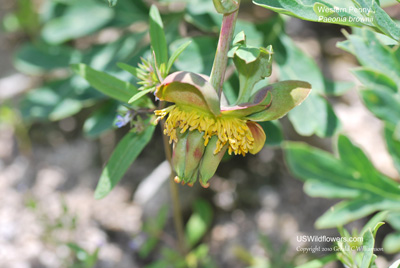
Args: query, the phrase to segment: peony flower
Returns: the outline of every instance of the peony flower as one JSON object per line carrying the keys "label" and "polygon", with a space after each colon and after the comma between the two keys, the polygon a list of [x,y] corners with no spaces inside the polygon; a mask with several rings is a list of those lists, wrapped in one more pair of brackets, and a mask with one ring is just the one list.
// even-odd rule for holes
{"label": "peony flower", "polygon": [[274,120],[283,116],[290,110],[299,104],[307,97],[311,90],[310,84],[300,81],[285,81],[272,84],[255,92],[243,103],[232,106],[224,106],[220,104],[220,99],[217,92],[209,82],[209,77],[189,72],[176,72],[166,77],[162,84],[157,89],[155,94],[159,99],[174,104],[164,109],[155,111],[158,121],[166,117],[163,134],[168,135],[173,146],[172,162],[176,173],[175,182],[191,185],[198,179],[203,187],[208,187],[208,181],[214,174],[226,150],[230,154],[241,155],[245,156],[247,153],[256,154],[262,149],[266,140],[266,135],[262,127],[256,122]]}

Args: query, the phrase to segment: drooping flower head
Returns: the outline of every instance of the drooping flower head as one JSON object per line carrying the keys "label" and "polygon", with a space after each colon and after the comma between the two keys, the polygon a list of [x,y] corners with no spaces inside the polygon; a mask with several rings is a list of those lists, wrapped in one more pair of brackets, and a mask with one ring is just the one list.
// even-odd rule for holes
{"label": "drooping flower head", "polygon": [[213,176],[226,150],[230,154],[240,155],[244,156],[248,153],[256,154],[263,148],[266,136],[262,128],[256,121],[265,121],[278,119],[304,100],[310,92],[310,84],[299,81],[287,81],[270,85],[249,96],[246,102],[231,106],[221,106],[218,94],[209,82],[206,76],[188,72],[177,72],[168,76],[157,89],[156,96],[160,99],[174,104],[162,110],[154,111],[159,120],[167,117],[164,126],[164,134],[169,136],[170,143],[174,143],[173,164],[177,176],[174,181],[192,185],[198,179],[203,187],[208,187],[208,180]]}

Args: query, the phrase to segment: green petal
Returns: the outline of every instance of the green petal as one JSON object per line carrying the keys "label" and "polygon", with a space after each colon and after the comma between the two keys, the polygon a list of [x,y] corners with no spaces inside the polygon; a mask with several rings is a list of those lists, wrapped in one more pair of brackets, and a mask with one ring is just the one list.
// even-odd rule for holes
{"label": "green petal", "polygon": [[166,77],[162,84],[158,88],[155,95],[161,100],[189,106],[213,113],[215,115],[220,115],[220,106],[218,94],[211,84],[208,81],[208,77],[193,73],[181,71],[182,72],[176,72]]}
{"label": "green petal", "polygon": [[177,134],[178,138],[178,142],[174,144],[173,152],[172,157],[172,161],[173,167],[178,177],[182,179],[184,175],[185,170],[186,156],[186,150],[188,134],[189,130],[183,133],[179,133],[179,129],[177,129],[178,133]]}
{"label": "green petal", "polygon": [[247,117],[248,120],[257,121],[268,121],[278,119],[282,117],[292,109],[303,102],[307,97],[311,91],[311,86],[309,83],[301,81],[284,81],[272,84],[259,91],[264,92],[259,94],[266,94],[266,92],[271,92],[272,96],[272,102],[270,106],[266,110],[259,112],[253,114]]}
{"label": "green petal", "polygon": [[225,145],[217,154],[214,154],[215,149],[217,148],[216,144],[218,140],[218,136],[213,135],[215,136],[212,136],[207,146],[206,147],[202,160],[199,166],[199,175],[198,173],[200,183],[205,189],[209,186],[208,182],[212,177],[215,173],[229,145]]}
{"label": "green petal", "polygon": [[183,179],[185,183],[192,184],[196,182],[197,178],[198,168],[204,153],[205,149],[204,142],[204,137],[203,139],[204,132],[200,132],[196,130],[192,131],[189,131],[187,141],[186,147],[185,166],[185,170]]}

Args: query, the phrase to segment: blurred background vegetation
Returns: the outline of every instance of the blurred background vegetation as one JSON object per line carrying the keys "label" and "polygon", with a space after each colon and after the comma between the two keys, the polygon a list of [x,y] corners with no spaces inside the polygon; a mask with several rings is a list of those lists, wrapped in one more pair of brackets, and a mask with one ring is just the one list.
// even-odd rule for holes
{"label": "blurred background vegetation", "polygon": [[[137,80],[116,65],[119,61],[136,67],[142,58],[151,57],[148,21],[150,4],[156,4],[161,13],[170,54],[187,40],[192,42],[174,64],[173,69],[210,74],[222,16],[215,12],[212,0],[121,0],[111,7],[109,2],[98,0],[0,0],[0,13],[2,24],[0,41],[0,267],[293,267],[327,255],[319,252],[305,254],[295,249],[314,245],[330,247],[331,243],[300,243],[296,238],[303,235],[347,236],[343,228],[340,235],[335,228],[347,224],[347,229],[357,229],[360,235],[367,232],[363,225],[375,214],[368,226],[372,228],[380,221],[388,222],[377,231],[376,247],[384,247],[385,252],[378,252],[377,267],[386,267],[400,256],[399,180],[400,164],[400,51],[398,43],[387,36],[368,29],[317,23],[286,17],[242,0],[236,32],[245,31],[248,44],[254,46],[273,46],[275,59],[272,76],[264,84],[288,79],[303,80],[312,84],[313,92],[307,100],[281,120],[263,123],[267,138],[267,145],[257,156],[227,158],[221,165],[207,190],[196,185],[192,188],[179,186],[184,216],[187,242],[191,250],[182,256],[177,250],[167,182],[169,176],[168,165],[164,160],[161,132],[158,128],[149,144],[130,168],[119,185],[103,200],[94,200],[93,195],[102,168],[120,139],[129,131],[128,127],[117,129],[116,124],[117,116],[127,112],[124,104],[99,92],[69,68],[71,64],[83,63],[137,86]],[[236,97],[239,83],[237,75],[230,64],[224,90],[228,100]],[[381,5],[393,19],[400,20],[400,5],[394,1],[381,1]],[[336,258],[327,257],[319,267],[344,267],[339,263],[323,264]],[[351,263],[351,256],[342,256],[342,263]]]}

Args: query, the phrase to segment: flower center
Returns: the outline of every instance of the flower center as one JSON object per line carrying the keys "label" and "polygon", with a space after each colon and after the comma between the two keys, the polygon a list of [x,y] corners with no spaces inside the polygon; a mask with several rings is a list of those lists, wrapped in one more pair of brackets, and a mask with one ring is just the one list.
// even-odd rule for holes
{"label": "flower center", "polygon": [[164,134],[170,136],[170,143],[178,141],[177,134],[177,128],[180,128],[180,133],[183,133],[188,130],[191,131],[197,130],[200,132],[204,132],[204,144],[206,147],[212,135],[218,136],[218,139],[214,153],[217,154],[226,145],[228,145],[228,153],[230,154],[234,153],[235,155],[242,154],[244,157],[253,147],[254,139],[250,130],[246,123],[246,120],[230,116],[225,116],[215,117],[214,115],[203,112],[197,109],[180,107],[173,105],[161,110],[156,110],[155,113],[158,117],[157,121],[160,120],[169,114],[165,124]]}

